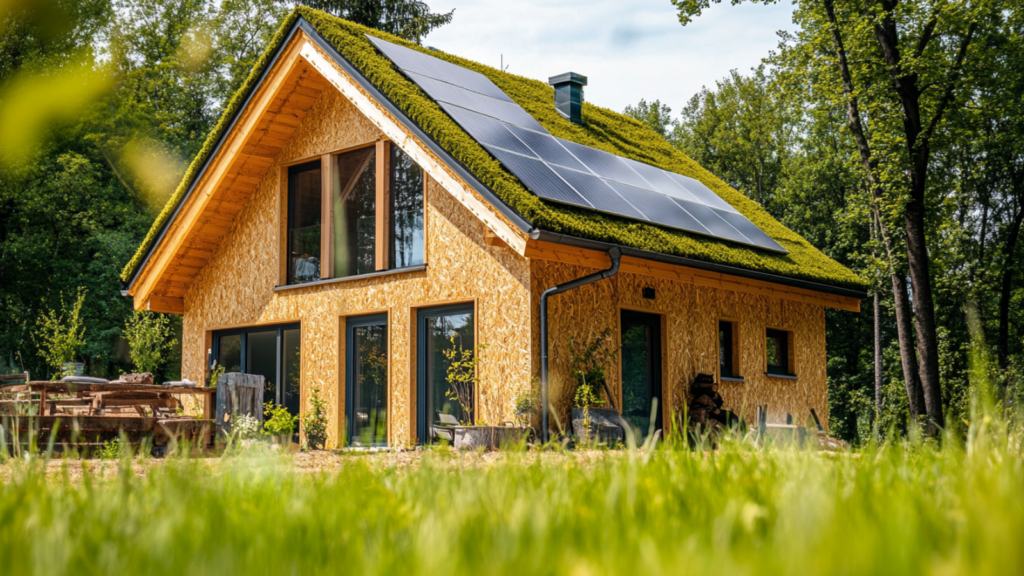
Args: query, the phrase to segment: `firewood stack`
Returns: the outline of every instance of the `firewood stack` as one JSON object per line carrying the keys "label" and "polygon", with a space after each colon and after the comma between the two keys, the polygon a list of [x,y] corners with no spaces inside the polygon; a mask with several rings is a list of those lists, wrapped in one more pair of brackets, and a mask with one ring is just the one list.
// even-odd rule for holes
{"label": "firewood stack", "polygon": [[719,431],[724,427],[736,422],[737,418],[731,411],[722,409],[724,402],[723,398],[718,392],[718,386],[713,376],[706,374],[698,374],[690,386],[690,400],[688,412],[690,429],[694,430],[699,426],[702,431],[710,431],[715,432]]}

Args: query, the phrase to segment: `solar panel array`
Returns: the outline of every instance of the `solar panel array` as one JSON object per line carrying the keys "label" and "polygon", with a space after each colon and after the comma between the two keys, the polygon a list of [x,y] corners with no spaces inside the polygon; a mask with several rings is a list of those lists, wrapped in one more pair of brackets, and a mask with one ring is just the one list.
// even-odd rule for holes
{"label": "solar panel array", "polygon": [[783,253],[787,251],[698,180],[552,136],[533,118],[484,75],[402,46],[367,36],[397,67],[442,107],[452,118],[534,193],[545,199]]}

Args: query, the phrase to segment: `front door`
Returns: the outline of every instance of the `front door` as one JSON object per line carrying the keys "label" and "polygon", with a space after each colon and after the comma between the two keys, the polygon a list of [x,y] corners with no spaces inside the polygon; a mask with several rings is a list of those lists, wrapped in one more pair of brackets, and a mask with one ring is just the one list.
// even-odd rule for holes
{"label": "front door", "polygon": [[[661,335],[661,319],[659,315],[623,310],[621,314],[622,400],[622,412],[625,419],[633,428],[641,440],[653,431],[662,428]],[[658,401],[652,423],[652,408],[656,399]]]}
{"label": "front door", "polygon": [[388,380],[387,313],[346,318],[346,417],[348,438],[351,445],[370,447],[387,445],[387,410]]}
{"label": "front door", "polygon": [[[265,379],[264,403],[269,402],[286,407],[291,415],[300,414],[300,330],[298,324],[276,326],[264,326],[214,332],[211,365],[214,360],[228,372],[239,372],[262,375]],[[298,441],[297,431],[294,439]]]}
{"label": "front door", "polygon": [[456,305],[422,309],[418,311],[417,358],[418,363],[417,418],[418,437],[422,443],[430,443],[433,425],[440,423],[444,420],[472,424],[474,419],[476,389],[470,384],[452,386],[449,382],[449,369],[453,358],[464,359],[463,353],[476,354],[473,304]]}

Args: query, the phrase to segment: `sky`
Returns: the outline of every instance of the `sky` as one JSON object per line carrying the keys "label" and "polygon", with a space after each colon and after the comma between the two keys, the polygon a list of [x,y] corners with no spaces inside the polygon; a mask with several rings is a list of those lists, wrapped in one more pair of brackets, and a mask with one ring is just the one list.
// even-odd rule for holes
{"label": "sky", "polygon": [[778,44],[777,30],[796,30],[792,22],[792,5],[785,0],[775,5],[752,4],[730,5],[729,0],[713,6],[684,28],[669,0],[451,0],[433,0],[428,3],[434,13],[455,9],[453,22],[427,35],[423,44],[498,68],[503,58],[508,72],[543,80],[560,73],[572,71],[589,77],[584,97],[590,103],[617,111],[642,99],[663,101],[677,113],[691,96],[735,69],[745,73],[755,66]]}

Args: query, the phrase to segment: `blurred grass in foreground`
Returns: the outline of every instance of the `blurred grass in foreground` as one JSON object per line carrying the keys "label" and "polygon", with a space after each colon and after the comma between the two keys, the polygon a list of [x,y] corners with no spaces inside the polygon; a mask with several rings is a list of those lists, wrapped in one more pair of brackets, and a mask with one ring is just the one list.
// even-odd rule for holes
{"label": "blurred grass in foreground", "polygon": [[290,459],[273,456],[239,456],[207,461],[176,459],[150,464],[148,475],[137,475],[124,460],[119,474],[105,481],[89,474],[74,482],[66,472],[45,477],[43,460],[7,462],[0,470],[8,479],[0,487],[0,571],[4,574],[189,574],[561,574],[1024,574],[1024,469],[1017,439],[979,432],[965,445],[949,440],[943,448],[906,444],[867,448],[860,453],[827,454],[800,450],[758,449],[730,442],[715,453],[662,449],[649,453],[502,453],[490,464],[483,458],[428,451],[416,466],[395,466],[390,455],[340,455],[341,470],[322,473],[297,473]]}

